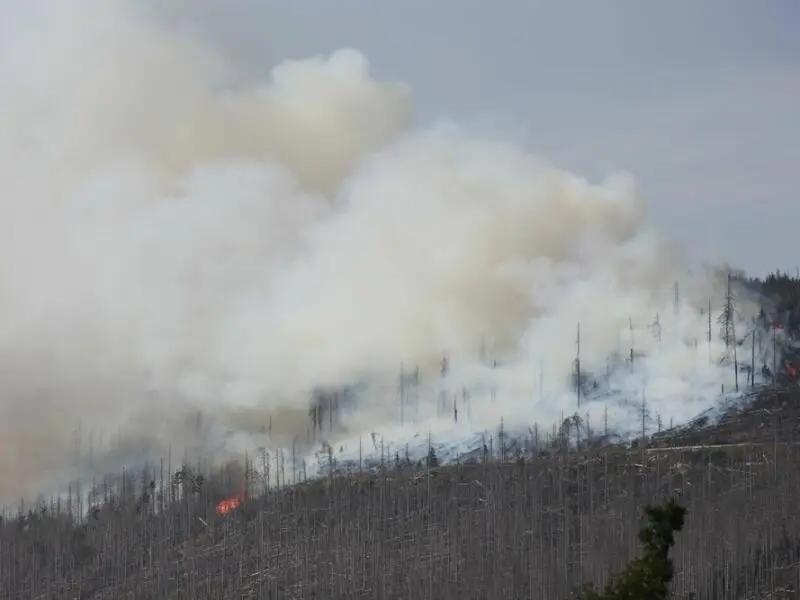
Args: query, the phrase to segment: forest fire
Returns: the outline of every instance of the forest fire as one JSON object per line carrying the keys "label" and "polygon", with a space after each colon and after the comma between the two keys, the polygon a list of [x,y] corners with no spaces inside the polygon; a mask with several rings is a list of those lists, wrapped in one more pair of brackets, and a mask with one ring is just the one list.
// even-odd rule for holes
{"label": "forest fire", "polygon": [[245,482],[242,480],[241,490],[238,494],[223,499],[217,504],[216,511],[217,515],[226,515],[230,513],[240,506],[244,502],[246,497],[245,490]]}

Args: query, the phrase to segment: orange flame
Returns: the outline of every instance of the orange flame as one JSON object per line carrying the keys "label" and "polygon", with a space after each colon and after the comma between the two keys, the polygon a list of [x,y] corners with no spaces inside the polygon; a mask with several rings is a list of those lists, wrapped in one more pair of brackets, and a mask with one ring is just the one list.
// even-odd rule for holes
{"label": "orange flame", "polygon": [[245,499],[245,481],[243,480],[241,484],[241,490],[239,494],[223,499],[217,504],[216,511],[217,515],[224,515],[229,513],[236,509]]}
{"label": "orange flame", "polygon": [[218,515],[224,515],[236,509],[240,504],[242,500],[239,496],[233,496],[222,500],[217,504],[216,511]]}

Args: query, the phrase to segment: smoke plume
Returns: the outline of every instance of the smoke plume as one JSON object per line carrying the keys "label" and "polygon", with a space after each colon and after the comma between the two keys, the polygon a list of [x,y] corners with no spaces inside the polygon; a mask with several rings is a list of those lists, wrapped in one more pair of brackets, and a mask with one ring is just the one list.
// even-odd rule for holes
{"label": "smoke plume", "polygon": [[[417,423],[398,428],[396,382],[401,364],[440,386],[473,390],[475,424],[547,424],[576,409],[572,381],[579,323],[582,371],[600,376],[609,370],[609,355],[641,354],[641,369],[616,369],[605,378],[615,394],[640,401],[642,393],[665,420],[687,418],[712,404],[722,385],[733,385],[715,315],[711,343],[706,338],[708,298],[719,312],[725,290],[719,278],[700,268],[690,273],[682,254],[650,228],[630,176],[620,173],[594,184],[548,163],[513,144],[473,137],[453,126],[413,128],[410,93],[402,84],[372,80],[366,58],[354,50],[281,63],[259,81],[241,82],[223,54],[197,37],[151,18],[132,1],[85,2],[81,11],[64,2],[31,2],[0,37],[0,498],[7,503],[87,472],[75,455],[89,453],[97,470],[190,443],[186,416],[200,412],[226,431],[254,432],[271,420],[274,437],[289,440],[306,433],[310,390],[368,382],[370,386],[347,416],[348,440],[383,428],[398,438],[436,427],[435,393],[415,407]],[[622,428],[642,419],[613,404],[609,417]],[[741,304],[736,319],[742,336],[750,308]],[[451,365],[446,380],[438,379],[443,352]],[[479,403],[489,387],[493,400]]]}

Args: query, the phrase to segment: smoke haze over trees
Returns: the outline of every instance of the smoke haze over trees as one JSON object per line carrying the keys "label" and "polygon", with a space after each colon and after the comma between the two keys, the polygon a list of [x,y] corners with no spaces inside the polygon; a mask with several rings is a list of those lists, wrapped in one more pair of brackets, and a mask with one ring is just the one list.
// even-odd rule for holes
{"label": "smoke haze over trees", "polygon": [[633,555],[640,506],[680,491],[690,513],[676,549],[675,592],[716,599],[788,588],[798,557],[797,382],[800,285],[780,271],[761,280],[719,264],[705,264],[651,223],[643,195],[629,173],[612,171],[591,180],[501,135],[481,135],[448,119],[421,126],[415,119],[414,89],[373,72],[367,55],[347,47],[323,55],[291,57],[253,76],[210,39],[133,0],[32,1],[0,3],[14,17],[0,23],[0,503],[10,507],[0,530],[0,598],[225,597],[238,594],[309,597],[501,597],[515,593],[558,599],[584,580],[601,584]]}
{"label": "smoke haze over trees", "polygon": [[[451,123],[414,128],[412,94],[405,84],[373,79],[366,57],[351,49],[283,62],[257,80],[243,79],[222,50],[195,33],[151,14],[143,4],[123,0],[87,3],[87,11],[75,11],[63,3],[43,0],[16,6],[17,26],[2,37],[0,120],[0,239],[2,302],[0,317],[0,439],[16,451],[0,453],[0,499],[63,488],[73,478],[199,445],[219,459],[270,443],[287,447],[308,438],[308,401],[315,388],[367,388],[343,418],[349,436],[335,441],[354,456],[358,439],[378,430],[396,442],[449,426],[437,407],[438,390],[426,388],[411,425],[398,431],[397,369],[418,369],[424,386],[436,387],[442,353],[450,360],[449,384],[471,395],[469,419],[461,419],[460,436],[472,436],[485,426],[527,427],[531,421],[552,423],[573,410],[572,376],[576,325],[581,323],[580,362],[584,374],[608,372],[608,384],[619,398],[637,397],[646,386],[647,402],[664,422],[682,421],[711,406],[718,389],[735,385],[731,365],[715,360],[728,351],[716,335],[704,344],[708,302],[718,314],[726,294],[725,275],[691,261],[648,223],[644,205],[629,174],[615,173],[596,183],[564,170],[513,142],[473,135]],[[613,430],[637,431],[640,417],[614,403],[607,416]],[[745,296],[737,298],[736,332],[746,332],[760,305]],[[198,411],[216,425],[198,441],[190,424]],[[638,367],[635,374],[608,366],[633,350]],[[75,463],[90,448],[92,466]],[[264,427],[272,433],[269,441],[257,437]]]}

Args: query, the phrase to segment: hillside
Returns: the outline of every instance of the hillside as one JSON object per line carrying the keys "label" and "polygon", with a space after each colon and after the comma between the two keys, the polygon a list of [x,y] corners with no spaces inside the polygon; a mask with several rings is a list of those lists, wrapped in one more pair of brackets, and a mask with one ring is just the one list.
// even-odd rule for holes
{"label": "hillside", "polygon": [[[678,600],[800,598],[800,267],[792,223],[798,115],[787,91],[797,89],[798,36],[789,36],[791,15],[753,2],[722,15],[697,3],[672,13],[675,3],[642,11],[587,2],[559,13],[557,2],[410,4],[286,1],[6,0],[0,49],[0,600],[285,600],[566,600],[587,583],[602,584],[636,555],[645,506],[663,501],[687,518],[675,549],[676,573],[660,551],[660,591],[581,600],[662,600],[670,583]],[[663,533],[674,519],[656,519],[649,533]],[[762,278],[767,259],[787,269]]]}
{"label": "hillside", "polygon": [[[71,489],[68,497],[10,510],[0,525],[0,599],[255,598],[383,599],[566,598],[584,581],[602,582],[635,555],[642,505],[677,495],[690,512],[675,549],[674,597],[689,600],[796,598],[800,589],[800,429],[800,387],[790,368],[798,358],[788,345],[776,373],[715,420],[702,415],[690,423],[624,444],[610,444],[610,438],[584,427],[579,435],[570,435],[570,420],[538,447],[499,437],[453,464],[440,465],[433,448],[427,461],[414,463],[388,451],[383,459],[346,465],[332,461],[323,478],[304,482],[305,474],[279,467],[270,482],[247,460],[212,469],[202,464],[174,467],[169,460]],[[797,335],[797,281],[780,274],[747,284],[759,293],[780,298],[767,317]],[[219,502],[244,493],[245,501],[226,514],[218,514]]]}
{"label": "hillside", "polygon": [[[6,521],[0,533],[0,598],[19,600],[30,598],[326,598],[444,599],[487,598],[565,598],[581,581],[600,581],[634,554],[642,504],[677,493],[689,509],[687,525],[677,541],[675,591],[677,598],[715,599],[795,597],[800,559],[800,444],[800,390],[795,385],[754,395],[750,408],[727,415],[718,426],[662,433],[646,445],[599,447],[587,440],[579,453],[562,446],[504,463],[491,455],[470,463],[441,467],[384,464],[377,472],[341,475],[275,490],[249,500],[226,517],[214,514],[217,501],[236,492],[242,471],[237,464],[199,479],[188,469],[175,474],[158,470],[124,478],[121,497],[104,490],[105,500],[80,524],[54,505],[27,510],[23,519]],[[674,446],[721,445],[707,448],[674,448]]]}

